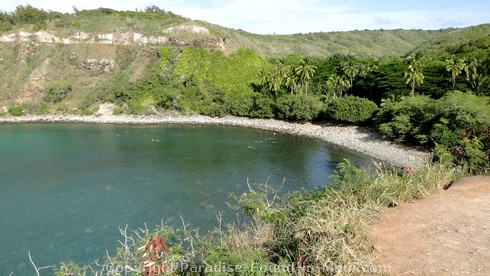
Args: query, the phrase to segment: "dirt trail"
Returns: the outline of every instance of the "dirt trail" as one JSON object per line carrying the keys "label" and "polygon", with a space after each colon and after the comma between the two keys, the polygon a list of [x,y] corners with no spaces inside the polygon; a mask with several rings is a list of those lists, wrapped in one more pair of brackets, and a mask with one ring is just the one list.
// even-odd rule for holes
{"label": "dirt trail", "polygon": [[387,214],[382,216],[377,224],[370,226],[375,249],[375,259],[377,263],[391,266],[391,275],[490,275],[490,176],[472,176],[455,181],[447,190],[441,189],[430,195],[413,203],[406,203],[390,210]]}

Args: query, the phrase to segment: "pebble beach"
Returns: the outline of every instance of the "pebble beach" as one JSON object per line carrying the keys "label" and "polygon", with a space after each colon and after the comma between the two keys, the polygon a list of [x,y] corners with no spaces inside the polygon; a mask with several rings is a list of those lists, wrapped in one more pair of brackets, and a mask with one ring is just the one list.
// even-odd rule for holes
{"label": "pebble beach", "polygon": [[110,124],[150,124],[154,125],[163,124],[208,125],[237,126],[310,137],[320,139],[330,143],[356,151],[393,166],[417,169],[430,161],[431,153],[399,145],[383,139],[378,135],[366,128],[355,126],[342,126],[320,125],[308,123],[294,123],[270,119],[256,119],[230,116],[222,117],[212,117],[197,115],[164,114],[156,115],[113,115],[105,114],[90,116],[66,115],[25,115],[17,117],[11,116],[0,117],[0,124],[21,123],[87,123]]}

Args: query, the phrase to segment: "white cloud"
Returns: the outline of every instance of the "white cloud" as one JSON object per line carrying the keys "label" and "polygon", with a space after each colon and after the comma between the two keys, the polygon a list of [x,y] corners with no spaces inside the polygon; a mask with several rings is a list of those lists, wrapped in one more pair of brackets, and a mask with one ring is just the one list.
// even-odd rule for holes
{"label": "white cloud", "polygon": [[224,3],[221,5],[209,8],[193,7],[175,7],[174,11],[179,14],[195,19],[199,19],[225,26],[235,28],[240,28],[255,33],[289,33],[302,32],[306,29],[318,25],[320,18],[333,16],[340,13],[347,13],[348,9],[344,7],[325,4],[325,1],[309,0],[298,1],[298,0],[237,0]]}
{"label": "white cloud", "polygon": [[462,27],[490,22],[487,21],[490,5],[453,9],[428,10],[420,9],[393,11],[378,11],[357,9],[352,5],[333,4],[341,1],[293,0],[234,0],[232,1],[219,1],[218,5],[206,8],[195,6],[174,6],[172,10],[177,13],[193,19],[199,19],[225,26],[261,34],[272,33],[286,34],[302,32],[337,31],[372,29],[437,29],[449,27]]}
{"label": "white cloud", "polygon": [[[467,5],[467,8],[443,8],[436,10],[425,10],[421,7],[410,10],[397,10],[383,11],[381,7],[375,10],[371,8],[367,10],[353,3],[343,4],[349,2],[333,0],[218,0],[202,1],[198,4],[196,0],[120,0],[105,2],[94,0],[86,0],[79,2],[44,0],[30,0],[30,4],[36,7],[66,12],[72,12],[72,6],[76,6],[79,10],[103,7],[121,10],[131,10],[140,9],[154,4],[166,10],[194,19],[202,20],[232,28],[245,30],[254,33],[276,33],[280,34],[316,32],[321,31],[342,31],[358,29],[394,29],[398,28],[411,29],[438,29],[448,27],[461,27],[479,24],[488,23],[488,14],[490,10],[490,4],[472,5]],[[13,10],[17,4],[24,4],[16,0],[4,0],[1,7],[5,10]]]}

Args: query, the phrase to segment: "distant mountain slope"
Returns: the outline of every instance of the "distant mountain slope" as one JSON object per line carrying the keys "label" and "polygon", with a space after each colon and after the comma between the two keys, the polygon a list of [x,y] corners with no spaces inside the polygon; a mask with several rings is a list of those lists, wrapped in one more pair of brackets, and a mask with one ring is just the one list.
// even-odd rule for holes
{"label": "distant mountain slope", "polygon": [[265,56],[279,56],[291,53],[297,53],[302,55],[324,57],[338,54],[343,55],[354,55],[364,57],[376,57],[399,56],[404,54],[420,44],[443,35],[447,30],[434,31],[412,30],[372,30],[341,32],[327,32],[303,34],[283,35],[259,35],[208,24],[209,28],[213,34],[224,37],[228,45],[232,48],[246,47],[252,49]]}
{"label": "distant mountain slope", "polygon": [[182,44],[196,44],[196,41],[219,39],[223,38],[229,51],[233,51],[239,48],[249,48],[264,56],[280,56],[292,53],[297,53],[302,55],[323,57],[338,54],[344,55],[348,54],[365,57],[382,57],[403,55],[415,47],[430,40],[436,39],[453,30],[426,31],[420,30],[386,30],[338,32],[283,35],[259,35],[224,27],[201,21],[194,21],[154,7],[148,8],[146,12],[136,12],[130,11],[124,12],[101,8],[94,10],[88,10],[78,11],[74,14],[49,13],[31,7],[27,12],[34,13],[30,18],[40,18],[41,21],[34,22],[14,16],[7,20],[4,13],[0,19],[0,24],[3,35],[14,32],[25,31],[32,33],[41,30],[63,37],[73,36],[77,32],[83,32],[95,35],[110,33],[114,35],[130,32],[142,33],[147,36],[164,36],[171,41],[178,41]]}
{"label": "distant mountain slope", "polygon": [[459,29],[446,29],[444,33],[438,36],[433,38],[425,43],[423,43],[414,48],[411,52],[418,53],[424,53],[425,57],[430,57],[447,54],[457,54],[462,53],[477,52],[481,50],[486,50],[490,49],[490,24],[484,24],[480,25]]}

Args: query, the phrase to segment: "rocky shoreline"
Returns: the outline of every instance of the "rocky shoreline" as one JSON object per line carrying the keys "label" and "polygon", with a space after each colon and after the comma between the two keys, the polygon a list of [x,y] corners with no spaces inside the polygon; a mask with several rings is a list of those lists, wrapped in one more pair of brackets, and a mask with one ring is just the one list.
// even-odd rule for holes
{"label": "rocky shoreline", "polygon": [[398,167],[403,167],[418,168],[424,165],[430,158],[430,153],[398,145],[382,139],[377,135],[365,128],[354,126],[348,126],[344,127],[336,126],[324,126],[309,124],[292,123],[270,119],[256,119],[228,116],[220,118],[197,115],[162,114],[164,115],[112,115],[90,116],[64,115],[25,115],[17,117],[8,116],[0,117],[0,124],[17,123],[91,123],[114,124],[183,124],[206,125],[215,125],[238,126],[273,131],[295,135],[300,135],[320,139],[361,153],[376,159]]}

